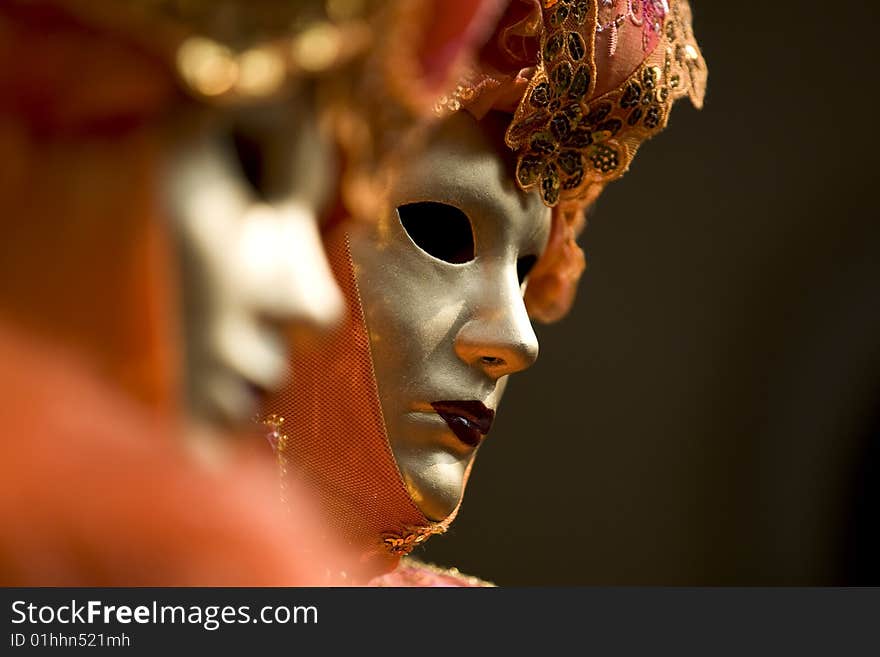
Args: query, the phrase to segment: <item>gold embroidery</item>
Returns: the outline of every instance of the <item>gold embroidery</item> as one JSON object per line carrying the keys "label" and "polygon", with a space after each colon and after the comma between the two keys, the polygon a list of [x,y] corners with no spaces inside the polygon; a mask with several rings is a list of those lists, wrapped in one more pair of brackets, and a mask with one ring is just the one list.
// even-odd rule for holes
{"label": "gold embroidery", "polygon": [[692,33],[690,8],[686,0],[673,0],[662,27],[657,23],[645,24],[644,29],[659,36],[659,42],[643,64],[617,89],[589,101],[596,85],[595,41],[598,30],[613,28],[611,24],[599,26],[597,0],[560,0],[545,6],[539,65],[505,135],[508,146],[518,152],[516,177],[521,188],[528,190],[537,187],[546,205],[553,207],[561,201],[590,202],[604,185],[625,173],[640,145],[665,127],[673,101],[686,94],[700,108],[705,89],[706,67]]}

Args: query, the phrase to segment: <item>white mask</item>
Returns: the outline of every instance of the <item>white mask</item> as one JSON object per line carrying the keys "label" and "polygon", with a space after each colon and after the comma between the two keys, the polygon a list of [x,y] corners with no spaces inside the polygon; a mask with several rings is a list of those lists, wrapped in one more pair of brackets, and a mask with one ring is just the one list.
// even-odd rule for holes
{"label": "white mask", "polygon": [[[168,201],[181,246],[186,360],[186,383],[189,408],[194,417],[222,426],[235,426],[252,419],[261,396],[282,384],[288,360],[286,332],[291,328],[324,329],[342,317],[344,303],[326,262],[317,221],[327,194],[327,180],[332,179],[332,162],[309,113],[287,106],[245,110],[231,120],[204,131],[175,154],[167,178]],[[255,158],[260,180],[256,186],[248,182],[244,165],[249,156]],[[246,136],[247,151],[236,150],[233,138]]]}
{"label": "white mask", "polygon": [[548,243],[550,212],[537,195],[522,193],[514,181],[510,164],[501,154],[504,148],[488,121],[481,124],[462,112],[446,121],[420,153],[408,161],[391,188],[390,205],[397,210],[351,235],[351,251],[369,335],[378,391],[390,446],[410,496],[427,518],[438,522],[453,513],[459,502],[478,446],[489,429],[509,375],[529,367],[538,355],[538,345],[523,300],[527,272]]}

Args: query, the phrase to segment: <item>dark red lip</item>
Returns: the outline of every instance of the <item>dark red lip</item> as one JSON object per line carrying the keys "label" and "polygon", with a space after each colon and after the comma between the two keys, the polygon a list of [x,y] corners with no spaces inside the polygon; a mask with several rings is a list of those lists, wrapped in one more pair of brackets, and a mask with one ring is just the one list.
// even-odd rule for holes
{"label": "dark red lip", "polygon": [[493,410],[489,409],[480,401],[468,400],[454,400],[450,401],[438,401],[431,404],[434,409],[444,420],[456,436],[464,443],[473,447],[478,446],[482,439],[490,430],[495,414]]}

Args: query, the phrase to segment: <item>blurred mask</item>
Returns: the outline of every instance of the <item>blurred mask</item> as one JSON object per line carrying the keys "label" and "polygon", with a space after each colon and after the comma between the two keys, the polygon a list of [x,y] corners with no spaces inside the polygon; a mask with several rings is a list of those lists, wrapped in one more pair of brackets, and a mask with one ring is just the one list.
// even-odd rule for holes
{"label": "blurred mask", "polygon": [[168,201],[181,251],[187,398],[191,412],[198,418],[232,427],[252,418],[263,395],[279,386],[287,372],[287,331],[321,332],[341,319],[344,303],[325,259],[319,229],[334,174],[332,152],[318,131],[309,99],[301,95],[296,102],[242,109],[215,122],[184,143],[173,157],[167,172]]}

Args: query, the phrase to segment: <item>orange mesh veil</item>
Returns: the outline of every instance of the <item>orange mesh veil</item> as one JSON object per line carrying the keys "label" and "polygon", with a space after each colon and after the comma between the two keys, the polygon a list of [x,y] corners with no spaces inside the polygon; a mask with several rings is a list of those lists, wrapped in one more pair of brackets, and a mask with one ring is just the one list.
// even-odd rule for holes
{"label": "orange mesh veil", "polygon": [[337,227],[326,240],[327,256],[347,301],[348,315],[342,326],[319,340],[308,349],[296,349],[292,358],[290,383],[267,404],[268,422],[275,427],[274,437],[283,473],[312,487],[331,527],[347,540],[375,570],[391,570],[400,557],[435,533],[442,533],[455,516],[457,510],[441,523],[429,521],[411,499],[405,487],[389,445],[377,389],[368,334],[345,230]]}

